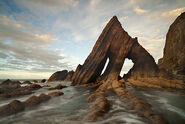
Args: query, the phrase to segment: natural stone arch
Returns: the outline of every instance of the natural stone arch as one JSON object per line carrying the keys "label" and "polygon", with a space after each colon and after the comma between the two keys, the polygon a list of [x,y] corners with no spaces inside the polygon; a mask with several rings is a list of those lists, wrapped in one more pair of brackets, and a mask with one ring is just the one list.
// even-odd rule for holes
{"label": "natural stone arch", "polygon": [[[78,65],[78,66],[73,76],[72,81],[72,85],[89,83],[92,82],[97,81],[95,80],[101,76],[101,78],[101,79],[105,81],[108,80],[118,80],[118,77],[121,71],[125,58],[133,59],[134,65],[131,71],[134,71],[134,76],[154,76],[158,68],[152,56],[138,43],[137,38],[133,38],[128,35],[128,34],[122,27],[116,16],[114,16],[109,22],[106,26],[101,34],[98,39],[90,54],[85,61],[83,65]],[[107,58],[109,58],[109,62],[105,71],[102,77],[101,73],[105,65]],[[132,75],[127,75],[130,76]]]}
{"label": "natural stone arch", "polygon": [[[129,104],[136,110],[139,108],[138,114],[140,112],[140,108],[147,108],[146,110],[142,110],[143,113],[152,112],[151,118],[152,122],[157,121],[153,119],[156,115],[152,110],[150,105],[145,101],[138,98],[134,95],[128,90],[126,89],[126,85],[124,85],[125,81],[123,80],[118,80],[123,64],[126,58],[130,59],[134,62],[134,66],[131,70],[132,72],[130,76],[128,72],[128,77],[131,76],[154,76],[157,74],[158,68],[152,56],[138,43],[137,38],[131,38],[126,31],[122,28],[120,23],[115,15],[109,22],[104,29],[97,41],[90,54],[85,61],[83,65],[78,65],[78,66],[73,76],[72,81],[72,85],[78,85],[85,84],[82,86],[88,86],[92,88],[97,88],[95,92],[91,94],[88,98],[88,102],[92,102],[89,108],[89,113],[85,116],[83,120],[88,121],[93,121],[102,116],[109,111],[110,106],[107,97],[106,99],[107,94],[106,90],[111,90],[115,92],[120,98],[125,98],[129,100]],[[101,75],[103,69],[108,58],[109,58],[109,62],[106,68],[104,73]],[[164,119],[158,116],[161,123],[167,123]],[[86,84],[90,82],[92,84]]]}

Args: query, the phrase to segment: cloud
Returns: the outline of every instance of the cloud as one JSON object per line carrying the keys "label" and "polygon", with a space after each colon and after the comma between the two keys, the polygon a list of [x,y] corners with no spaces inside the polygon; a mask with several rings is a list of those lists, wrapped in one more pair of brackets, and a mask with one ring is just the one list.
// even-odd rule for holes
{"label": "cloud", "polygon": [[[0,59],[0,64],[1,70],[7,71],[16,70],[28,71],[37,72],[52,72],[64,69],[68,69],[70,70],[75,68],[70,65],[70,61],[64,61],[62,60],[67,59],[65,56],[61,56],[61,51],[55,51],[51,49],[48,48],[50,48],[50,44],[48,44],[55,41],[59,39],[54,38],[49,34],[36,34],[34,30],[38,30],[36,28],[27,32],[26,27],[17,21],[6,16],[1,16],[0,21],[0,54],[1,52]],[[17,24],[21,24],[18,27]]]}
{"label": "cloud", "polygon": [[162,17],[166,19],[173,19],[180,15],[182,12],[185,12],[185,7],[181,7],[183,8],[179,8],[168,11],[162,13]]}
{"label": "cloud", "polygon": [[70,9],[69,8],[78,6],[78,3],[80,3],[76,0],[30,0],[26,1],[22,0],[15,0],[16,2],[20,4],[21,3],[27,7],[31,4],[33,6],[40,6],[38,5],[50,7],[55,7],[66,10],[66,9]]}
{"label": "cloud", "polygon": [[91,0],[90,3],[91,6],[94,6],[100,3],[102,1],[100,0]]}
{"label": "cloud", "polygon": [[144,14],[148,12],[148,10],[142,9],[138,6],[136,7],[134,7],[134,11],[138,14],[140,14],[138,15]]}
{"label": "cloud", "polygon": [[133,30],[129,33],[132,33],[133,36],[138,36],[143,34],[141,31],[137,30]]}
{"label": "cloud", "polygon": [[119,20],[122,24],[125,20],[126,22],[126,20],[128,17],[129,16],[124,16],[120,18],[119,19]]}
{"label": "cloud", "polygon": [[29,28],[31,25],[28,26],[28,24],[20,22],[3,15],[0,15],[0,38],[2,39],[6,39],[7,37],[12,40],[15,41],[21,42],[21,41],[29,43],[42,42],[51,42],[56,40],[58,39],[53,37],[49,34],[43,34],[41,30],[39,35],[38,33],[37,35],[39,29],[33,28]]}
{"label": "cloud", "polygon": [[59,40],[56,38],[51,38],[53,37],[49,34],[44,34],[42,35],[35,35],[41,39],[43,40],[41,41],[48,42]]}
{"label": "cloud", "polygon": [[156,38],[152,37],[154,38],[150,37],[139,37],[138,40],[141,45],[153,56],[156,62],[159,61],[157,60],[163,56],[163,50],[165,43],[165,39],[161,38],[162,39],[159,39],[155,37]]}
{"label": "cloud", "polygon": [[164,12],[159,11],[153,12],[150,16],[150,18],[154,19],[158,19],[162,18],[167,21],[170,22],[170,21],[175,19],[176,18],[183,12],[185,12],[185,7],[181,7],[183,8],[177,8],[172,10],[166,11],[162,11]]}
{"label": "cloud", "polygon": [[[0,42],[0,48],[3,53],[7,53],[5,54],[9,57],[6,57],[6,61],[0,63],[1,68],[5,70],[12,70],[10,69],[17,70],[31,71],[40,72],[52,72],[64,69],[69,69],[69,70],[73,69],[69,64],[68,66],[69,61],[64,62],[65,57],[64,56],[60,56],[60,54],[61,53],[50,50],[43,49],[35,46],[32,46],[30,47],[25,44],[21,45],[17,44],[5,44]],[[3,59],[2,55],[1,57],[0,59]]]}

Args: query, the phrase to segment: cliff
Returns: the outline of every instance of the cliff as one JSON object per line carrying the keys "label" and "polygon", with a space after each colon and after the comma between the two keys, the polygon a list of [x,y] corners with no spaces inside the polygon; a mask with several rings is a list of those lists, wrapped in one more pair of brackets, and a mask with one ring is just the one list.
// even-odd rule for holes
{"label": "cliff", "polygon": [[158,64],[159,67],[162,68],[166,69],[169,72],[175,75],[179,75],[184,76],[184,81],[185,79],[185,12],[178,16],[177,18],[171,25],[166,36],[166,41],[163,54],[164,52],[163,58],[159,59]]}

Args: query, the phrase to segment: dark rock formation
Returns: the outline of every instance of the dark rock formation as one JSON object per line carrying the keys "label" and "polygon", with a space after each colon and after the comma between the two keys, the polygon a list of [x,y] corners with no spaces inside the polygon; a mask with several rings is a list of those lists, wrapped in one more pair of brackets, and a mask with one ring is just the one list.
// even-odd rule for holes
{"label": "dark rock formation", "polygon": [[48,90],[53,90],[66,88],[68,86],[61,85],[63,84],[58,84],[58,85],[54,87],[48,88]]}
{"label": "dark rock formation", "polygon": [[45,102],[49,100],[53,97],[59,96],[64,94],[62,93],[64,92],[50,92],[52,93],[48,93],[48,95],[44,94],[43,93],[38,96],[32,96],[28,98],[28,99],[23,102],[16,100],[14,100],[8,104],[0,107],[0,117],[2,117],[10,115],[15,114],[22,111],[26,108],[35,106],[41,103]]}
{"label": "dark rock formation", "polygon": [[73,70],[68,72],[67,70],[62,70],[64,71],[60,71],[56,72],[53,74],[52,75],[48,80],[48,82],[57,81],[71,81],[72,79],[72,75],[73,77],[74,71]]}
{"label": "dark rock formation", "polygon": [[18,82],[14,84],[14,82],[10,82],[10,80],[8,84],[7,82],[0,85],[0,99],[7,98],[16,97],[14,96],[27,95],[33,93],[32,91],[37,90],[41,88],[41,86],[37,84],[32,84],[28,86],[21,87],[19,83]]}
{"label": "dark rock formation", "polygon": [[59,96],[64,94],[64,93],[60,91],[55,91],[57,92],[51,92],[47,94],[52,97],[55,96]]}
{"label": "dark rock formation", "polygon": [[24,103],[21,102],[17,100],[14,100],[8,104],[1,107],[0,108],[0,116],[2,117],[3,116],[7,116],[13,114],[15,114],[24,110],[25,108]]}
{"label": "dark rock formation", "polygon": [[166,69],[167,71],[171,72],[176,75],[176,74],[183,75],[185,76],[185,12],[178,17],[177,18],[170,27],[167,34],[166,38],[166,42],[165,45],[163,58],[159,59],[158,64],[159,67],[162,68]]}
{"label": "dark rock formation", "polygon": [[42,88],[39,84],[32,84],[29,86],[24,87],[28,89],[31,90],[36,90]]}
{"label": "dark rock formation", "polygon": [[4,81],[0,84],[0,87],[5,87],[18,88],[22,86],[20,86],[21,82],[19,81],[13,81],[9,79],[8,79]]}
{"label": "dark rock formation", "polygon": [[29,98],[24,102],[25,106],[29,107],[34,106],[48,100],[51,98],[50,96],[42,93],[43,94],[41,94],[38,96],[32,96]]}
{"label": "dark rock formation", "polygon": [[67,76],[68,72],[67,70],[62,70],[64,71],[58,71],[51,75],[51,76],[48,80],[48,82],[57,81],[61,81],[65,80],[66,76]]}
{"label": "dark rock formation", "polygon": [[[96,81],[97,78],[101,76],[101,79],[105,81],[108,80],[118,80],[118,77],[122,68],[125,58],[129,58],[130,59],[134,62],[134,66],[127,77],[132,75],[139,76],[155,76],[157,71],[158,71],[158,68],[153,58],[144,48],[140,46],[137,40],[137,38],[131,38],[128,34],[122,27],[116,16],[114,16],[109,22],[104,29],[97,41],[90,54],[85,61],[83,65],[78,65],[78,66],[72,78],[72,85],[88,83]],[[101,73],[105,65],[107,59],[109,59],[109,62],[105,71],[102,76]]]}
{"label": "dark rock formation", "polygon": [[29,81],[24,81],[23,84],[33,84]]}
{"label": "dark rock formation", "polygon": [[65,81],[71,81],[72,79],[72,77],[74,73],[73,69],[72,71],[69,71],[65,79]]}
{"label": "dark rock formation", "polygon": [[98,118],[103,116],[106,112],[108,112],[110,108],[110,103],[109,105],[107,98],[106,100],[105,93],[103,92],[96,92],[96,93],[92,95],[88,98],[88,102],[93,102],[90,107],[89,113],[84,117],[84,120],[87,121],[94,121],[98,119]]}
{"label": "dark rock formation", "polygon": [[41,82],[41,83],[45,83],[46,81],[46,79],[42,79]]}
{"label": "dark rock formation", "polygon": [[38,83],[38,81],[37,80],[33,80],[33,83]]}

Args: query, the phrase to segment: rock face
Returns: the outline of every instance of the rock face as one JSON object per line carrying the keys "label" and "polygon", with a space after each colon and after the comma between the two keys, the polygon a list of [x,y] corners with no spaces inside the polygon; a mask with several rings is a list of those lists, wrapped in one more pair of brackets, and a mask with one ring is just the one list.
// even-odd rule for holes
{"label": "rock face", "polygon": [[[131,38],[128,34],[122,27],[116,16],[114,16],[108,23],[99,37],[89,56],[88,56],[83,65],[78,65],[78,66],[72,78],[72,85],[88,83],[96,81],[100,76],[102,80],[106,81],[107,80],[118,80],[118,77],[122,68],[125,58],[129,58],[130,59],[134,62],[134,66],[131,70],[127,77],[132,75],[139,76],[155,76],[155,75],[158,70],[158,68],[152,56],[138,43],[137,38]],[[107,59],[109,59],[109,62],[106,68],[104,73],[101,75],[103,69],[105,65]],[[144,59],[142,58],[145,57]]]}
{"label": "rock face", "polygon": [[12,101],[8,104],[1,106],[0,107],[0,117],[8,116],[14,114],[18,113],[26,109],[27,108],[35,106],[41,103],[45,102],[49,100],[53,97],[55,97],[60,96],[64,94],[64,93],[59,91],[57,92],[53,92],[46,94],[43,93],[38,96],[33,95],[33,96],[30,97],[26,100],[22,102],[17,100],[14,100]]}
{"label": "rock face", "polygon": [[8,80],[5,81],[0,84],[0,99],[9,98],[22,95],[27,95],[33,93],[32,91],[37,90],[43,87],[39,86],[41,85],[35,84],[31,84],[27,86],[21,87],[20,83],[21,84],[19,81],[12,81],[8,79]]}
{"label": "rock face", "polygon": [[66,88],[68,86],[61,85],[63,84],[58,84],[58,85],[54,87],[48,88],[48,90],[53,90]]}
{"label": "rock face", "polygon": [[48,82],[57,81],[61,81],[65,80],[66,77],[68,72],[67,70],[62,70],[64,71],[58,71],[51,75],[51,76],[48,80]]}
{"label": "rock face", "polygon": [[33,84],[29,81],[25,81],[21,84]]}
{"label": "rock face", "polygon": [[125,76],[127,79],[127,77],[131,77],[131,76],[135,78],[140,77],[151,77],[156,75],[157,74],[155,73],[159,71],[154,59],[138,42],[136,43],[134,43],[130,51],[127,56],[128,59],[131,59],[134,64],[134,65]]}
{"label": "rock face", "polygon": [[74,71],[69,71],[69,72],[66,70],[62,70],[64,71],[58,71],[51,75],[51,76],[48,80],[48,82],[57,81],[65,81],[63,80],[67,81],[71,81],[71,79],[74,73]]}
{"label": "rock face", "polygon": [[74,73],[73,69],[72,71],[69,71],[65,79],[65,81],[71,81],[72,77]]}
{"label": "rock face", "polygon": [[41,82],[41,83],[45,83],[46,81],[46,79],[42,79]]}
{"label": "rock face", "polygon": [[185,12],[178,17],[177,18],[170,27],[167,34],[166,38],[166,42],[165,45],[163,58],[159,59],[158,64],[160,68],[163,68],[172,73],[175,74],[185,75]]}

